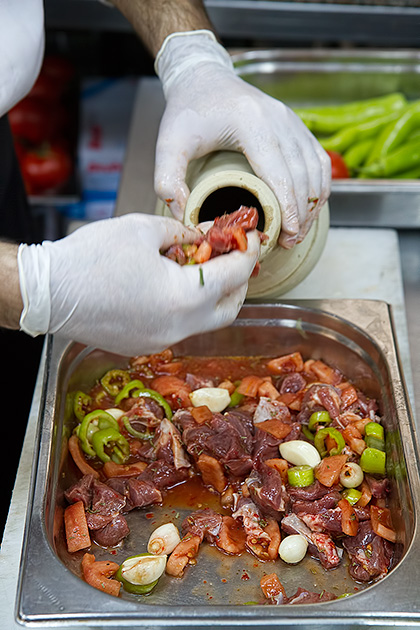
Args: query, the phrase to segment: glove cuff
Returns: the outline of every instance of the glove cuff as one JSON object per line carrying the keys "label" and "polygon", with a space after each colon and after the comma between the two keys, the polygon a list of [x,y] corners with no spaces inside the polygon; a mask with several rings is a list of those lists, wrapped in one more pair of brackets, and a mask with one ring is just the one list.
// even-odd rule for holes
{"label": "glove cuff", "polygon": [[50,319],[51,307],[50,282],[50,259],[49,252],[41,245],[30,245],[22,244],[19,246],[17,259],[21,294],[24,306],[20,318],[20,330],[34,337],[48,332]]}
{"label": "glove cuff", "polygon": [[203,63],[212,63],[234,72],[233,65],[230,56],[224,47],[218,43],[216,37],[213,32],[204,29],[200,30],[173,33],[166,37],[156,57],[154,66],[155,70],[161,81],[165,96],[180,76]]}

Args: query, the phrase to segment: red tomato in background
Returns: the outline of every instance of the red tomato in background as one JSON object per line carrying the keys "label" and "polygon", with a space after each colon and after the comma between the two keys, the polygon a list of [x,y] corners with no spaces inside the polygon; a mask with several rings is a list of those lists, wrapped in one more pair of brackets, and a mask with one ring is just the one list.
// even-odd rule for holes
{"label": "red tomato in background", "polygon": [[51,106],[39,99],[28,96],[14,106],[10,111],[8,115],[10,126],[14,137],[24,140],[34,145],[38,145],[55,137],[65,128],[68,117],[65,108],[58,103]]}
{"label": "red tomato in background", "polygon": [[21,158],[20,163],[22,174],[28,194],[34,194],[59,187],[66,183],[70,176],[72,171],[72,161],[68,152],[59,145],[46,145],[38,150],[33,149],[26,152]]}
{"label": "red tomato in background", "polygon": [[332,171],[332,179],[336,179],[349,178],[350,174],[346,164],[343,158],[339,153],[332,151],[327,151],[331,161]]}

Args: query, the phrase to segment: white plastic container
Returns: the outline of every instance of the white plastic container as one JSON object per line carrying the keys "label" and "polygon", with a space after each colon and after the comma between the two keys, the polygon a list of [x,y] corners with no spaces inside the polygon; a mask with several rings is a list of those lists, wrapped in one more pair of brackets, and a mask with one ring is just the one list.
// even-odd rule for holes
{"label": "white plastic container", "polygon": [[[302,281],[315,266],[325,246],[329,225],[329,212],[328,203],[324,206],[305,239],[290,250],[279,247],[277,243],[281,228],[281,213],[279,204],[273,192],[262,180],[255,175],[245,156],[236,152],[225,151],[212,153],[190,163],[188,168],[186,182],[190,190],[190,195],[187,202],[183,220],[185,225],[194,226],[205,221],[212,220],[217,216],[237,210],[242,205],[256,207],[260,215],[258,229],[269,237],[262,245],[260,258],[261,268],[257,277],[250,279],[247,298],[277,297],[290,290]],[[172,216],[168,206],[159,200],[156,209],[158,215]]]}

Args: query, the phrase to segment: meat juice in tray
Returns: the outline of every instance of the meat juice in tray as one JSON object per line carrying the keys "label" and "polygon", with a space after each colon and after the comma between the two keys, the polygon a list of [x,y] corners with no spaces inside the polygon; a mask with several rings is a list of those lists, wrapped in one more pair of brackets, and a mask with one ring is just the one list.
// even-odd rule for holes
{"label": "meat juice in tray", "polygon": [[[396,536],[388,503],[389,481],[386,474],[385,433],[377,403],[332,366],[297,351],[274,357],[225,357],[175,356],[170,349],[160,354],[132,358],[125,367],[108,370],[89,391],[75,391],[70,393],[74,414],[74,429],[68,444],[75,481],[64,491],[68,506],[64,513],[68,550],[72,552],[74,570],[92,586],[116,596],[157,602],[170,584],[188,582],[197,597],[215,604],[212,586],[215,581],[235,586],[234,603],[299,604],[327,601],[352,594],[383,578],[392,566]],[[298,567],[306,569],[304,581]]]}

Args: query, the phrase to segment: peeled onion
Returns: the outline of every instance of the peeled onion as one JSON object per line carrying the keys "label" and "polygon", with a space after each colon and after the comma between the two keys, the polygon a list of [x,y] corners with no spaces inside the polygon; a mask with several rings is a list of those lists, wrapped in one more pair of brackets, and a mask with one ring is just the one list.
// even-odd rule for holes
{"label": "peeled onion", "polygon": [[167,523],[162,525],[153,531],[149,539],[147,548],[148,552],[155,555],[170,554],[175,548],[181,540],[177,527],[172,523]]}
{"label": "peeled onion", "polygon": [[359,486],[362,482],[364,478],[364,474],[362,469],[358,463],[352,462],[346,462],[343,467],[340,474],[340,482],[344,487],[349,488],[355,488]]}
{"label": "peeled onion", "polygon": [[291,564],[295,564],[301,561],[305,557],[308,546],[307,540],[300,534],[290,535],[281,541],[279,549],[279,557],[285,562]]}

